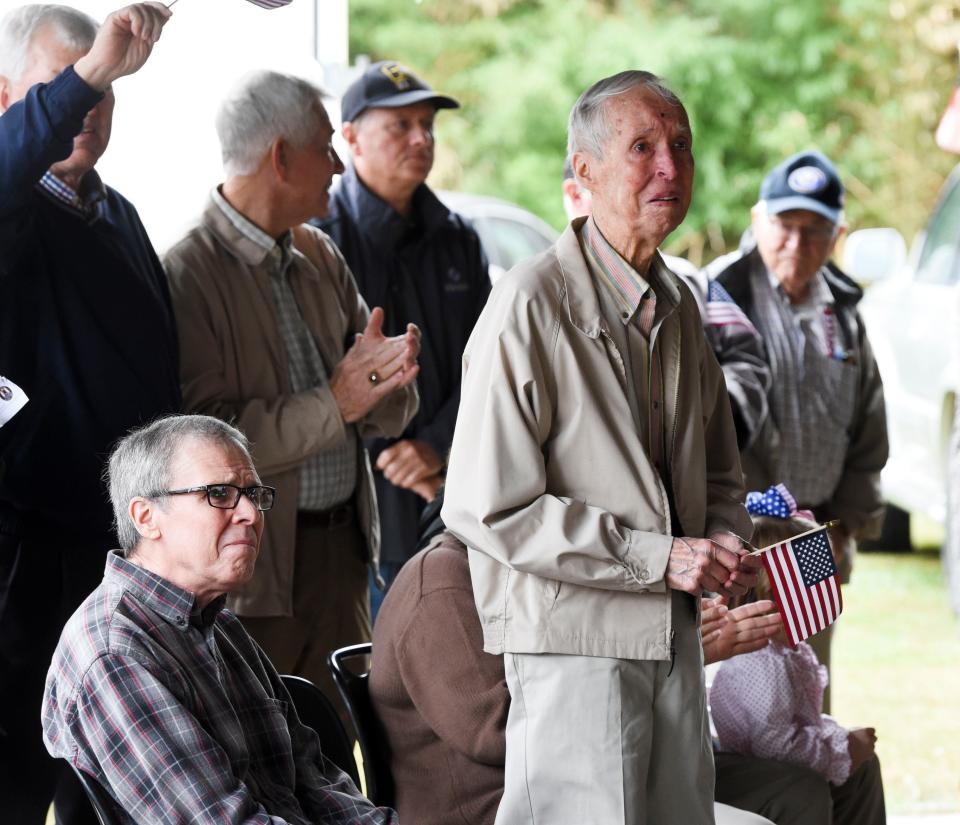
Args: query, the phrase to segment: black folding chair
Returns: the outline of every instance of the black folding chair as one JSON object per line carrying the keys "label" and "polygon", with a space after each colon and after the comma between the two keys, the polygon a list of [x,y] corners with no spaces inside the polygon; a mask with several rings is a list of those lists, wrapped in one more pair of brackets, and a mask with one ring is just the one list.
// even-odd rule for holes
{"label": "black folding chair", "polygon": [[344,663],[350,659],[370,656],[373,645],[366,643],[341,648],[329,654],[328,661],[335,682],[358,734],[363,761],[367,795],[369,799],[379,806],[393,807],[395,802],[395,789],[390,767],[390,754],[386,736],[369,696],[369,673],[365,668],[363,673],[358,674],[347,668]]}
{"label": "black folding chair", "polygon": [[113,799],[98,781],[70,763],[71,767],[83,788],[99,821],[100,825],[122,825],[123,820],[120,815]]}
{"label": "black folding chair", "polygon": [[301,722],[315,730],[318,735],[324,756],[349,775],[356,785],[360,786],[359,773],[353,754],[353,745],[333,705],[316,685],[304,678],[292,675],[282,675],[281,679],[290,694]]}

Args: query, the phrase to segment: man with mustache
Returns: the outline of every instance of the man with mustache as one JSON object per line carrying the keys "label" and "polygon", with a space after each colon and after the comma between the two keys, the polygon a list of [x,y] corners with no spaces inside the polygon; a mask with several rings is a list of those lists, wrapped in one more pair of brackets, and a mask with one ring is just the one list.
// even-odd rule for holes
{"label": "man with mustache", "polygon": [[[106,551],[115,544],[110,511],[99,484],[103,460],[113,443],[132,427],[180,408],[176,338],[166,278],[134,206],[101,180],[94,168],[109,144],[115,99],[112,82],[138,71],[148,58],[171,14],[161,3],[138,3],[111,13],[99,27],[88,15],[61,5],[26,5],[10,11],[0,22],[0,369],[30,400],[9,422],[0,411],[0,792],[5,820],[23,825],[40,825],[55,794],[58,823],[91,822],[92,813],[80,787],[66,766],[45,754],[36,717],[47,667],[64,622],[101,577]],[[0,379],[0,407],[13,391]]]}
{"label": "man with mustache", "polygon": [[[367,302],[387,309],[386,331],[396,333],[400,319],[414,320],[424,332],[420,363],[420,411],[399,438],[373,440],[369,445],[377,471],[375,477],[384,535],[380,569],[387,586],[413,551],[421,511],[442,483],[443,463],[452,439],[460,394],[460,357],[490,289],[487,262],[476,233],[464,219],[444,206],[425,183],[434,161],[434,120],[438,110],[459,107],[454,99],[436,92],[408,69],[392,60],[372,64],[344,93],[341,105],[343,133],[349,147],[352,161],[332,195],[329,216],[318,223],[333,238],[344,255]],[[372,592],[375,606],[382,597],[375,587]]]}
{"label": "man with mustache", "polygon": [[260,469],[280,494],[280,502],[267,527],[257,574],[231,597],[231,607],[281,672],[300,674],[317,684],[348,719],[326,663],[327,653],[338,647],[370,640],[370,627],[366,564],[376,565],[380,533],[370,466],[362,438],[399,435],[417,409],[416,384],[419,331],[414,324],[401,325],[398,336],[383,335],[384,310],[368,310],[342,257],[328,236],[302,222],[326,211],[330,182],[343,168],[332,144],[333,131],[318,88],[302,79],[267,70],[248,74],[227,96],[216,118],[227,180],[213,190],[198,224],[165,254],[183,356],[181,374],[185,408],[236,422],[255,443]]}
{"label": "man with mustache", "polygon": [[392,810],[374,807],[339,768],[324,759],[316,733],[300,723],[297,712],[272,663],[225,606],[225,596],[253,578],[267,511],[274,509],[278,491],[261,483],[245,435],[221,420],[206,416],[168,416],[129,434],[117,445],[109,459],[109,486],[121,548],[108,554],[102,582],[67,622],[50,667],[43,707],[43,737],[51,754],[70,762],[102,786],[123,813],[116,821],[150,825],[196,822],[393,825],[398,821]]}
{"label": "man with mustache", "polygon": [[664,265],[656,248],[682,222],[690,203],[694,169],[691,129],[683,105],[659,78],[645,71],[626,71],[597,82],[581,95],[570,114],[568,148],[575,176],[592,193],[592,215],[574,220],[552,249],[516,267],[495,285],[464,355],[462,402],[448,468],[443,521],[468,547],[471,578],[487,653],[502,655],[511,702],[506,725],[505,785],[496,820],[499,825],[533,822],[713,825],[714,777],[698,630],[699,598],[704,589],[733,596],[755,584],[759,565],[736,536],[749,536],[733,420],[719,365],[706,341],[693,295]]}

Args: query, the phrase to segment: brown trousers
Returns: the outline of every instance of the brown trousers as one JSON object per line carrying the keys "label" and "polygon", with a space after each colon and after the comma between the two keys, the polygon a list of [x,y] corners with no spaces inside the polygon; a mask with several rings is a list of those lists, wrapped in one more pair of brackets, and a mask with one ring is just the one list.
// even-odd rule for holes
{"label": "brown trousers", "polygon": [[245,627],[267,654],[279,673],[302,676],[317,685],[335,706],[350,736],[355,736],[345,707],[335,687],[327,662],[328,653],[340,647],[370,641],[371,632],[366,555],[363,536],[356,522],[330,527],[311,526],[300,521],[297,528],[293,604],[294,615],[290,617],[241,617]]}

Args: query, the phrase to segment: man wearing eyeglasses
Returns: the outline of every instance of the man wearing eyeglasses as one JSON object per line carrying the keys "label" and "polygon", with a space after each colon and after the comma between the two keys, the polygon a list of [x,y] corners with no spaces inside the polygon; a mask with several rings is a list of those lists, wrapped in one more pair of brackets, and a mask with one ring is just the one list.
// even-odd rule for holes
{"label": "man wearing eyeglasses", "polygon": [[[876,533],[883,511],[879,480],[888,452],[882,383],[857,306],[862,290],[829,259],[845,228],[843,220],[844,187],[833,163],[819,151],[806,151],[789,157],[768,173],[761,186],[759,202],[752,208],[752,226],[739,251],[717,260],[707,269],[748,316],[762,336],[772,379],[768,389],[769,414],[756,439],[741,455],[747,489],[764,489],[781,481],[794,493],[800,507],[812,510],[821,522],[836,519],[841,523],[830,534],[842,581],[849,581],[855,540]],[[823,663],[828,665],[831,628],[811,640]],[[823,709],[829,713],[829,692]]]}
{"label": "man wearing eyeglasses", "polygon": [[417,410],[416,377],[420,338],[416,325],[403,323],[397,336],[383,335],[384,312],[379,308],[368,309],[341,254],[326,235],[302,222],[326,211],[330,182],[344,169],[331,143],[333,132],[318,88],[302,79],[262,70],[243,79],[222,104],[216,121],[227,180],[213,190],[200,220],[165,256],[181,347],[181,377],[185,409],[236,422],[255,443],[261,470],[280,495],[280,502],[266,530],[258,572],[231,597],[230,606],[281,671],[304,676],[317,684],[348,719],[325,662],[331,649],[370,640],[367,564],[376,567],[381,537],[372,475],[362,439],[400,435]]}
{"label": "man wearing eyeglasses", "polygon": [[245,585],[253,576],[266,516],[275,501],[275,489],[261,484],[244,435],[221,420],[205,416],[170,416],[131,433],[118,444],[109,460],[109,483],[120,548],[108,555],[103,581],[67,622],[48,673],[42,716],[44,742],[52,756],[68,760],[105,789],[129,821],[147,825],[192,821],[250,823],[396,823],[396,815],[365,800],[347,775],[323,758],[316,733],[302,725],[274,666],[225,606],[225,595]]}

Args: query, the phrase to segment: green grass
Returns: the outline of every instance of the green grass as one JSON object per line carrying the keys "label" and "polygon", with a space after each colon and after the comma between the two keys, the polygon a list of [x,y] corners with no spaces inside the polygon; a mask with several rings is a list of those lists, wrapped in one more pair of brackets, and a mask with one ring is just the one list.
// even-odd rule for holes
{"label": "green grass", "polygon": [[[888,810],[892,813],[910,813],[960,811],[960,623],[950,610],[937,551],[928,549],[906,554],[861,553],[857,558],[852,583],[844,588],[844,612],[836,631],[833,649],[833,713],[844,725],[871,725],[877,728],[877,750],[882,763]],[[929,546],[936,538],[924,529],[923,541],[915,532],[914,542]]]}

